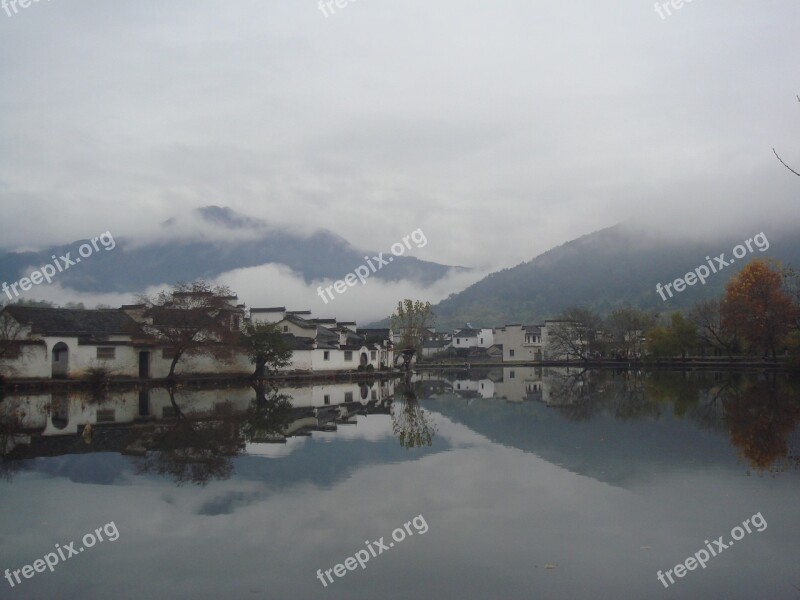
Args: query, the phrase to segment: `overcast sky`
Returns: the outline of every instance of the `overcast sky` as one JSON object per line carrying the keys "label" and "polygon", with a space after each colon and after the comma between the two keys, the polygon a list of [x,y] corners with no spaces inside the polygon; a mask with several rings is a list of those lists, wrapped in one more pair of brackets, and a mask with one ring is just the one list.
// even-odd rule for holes
{"label": "overcast sky", "polygon": [[787,161],[800,167],[800,34],[800,4],[795,0],[727,1],[695,0],[662,20],[649,0],[616,0],[612,3],[521,0],[356,0],[325,18],[315,0],[51,0],[41,0],[11,16],[0,11],[0,191],[3,247],[26,248],[90,237],[110,229],[117,237],[144,234],[167,218],[207,204],[225,205],[245,214],[304,229],[329,228],[356,245],[377,250],[422,226],[430,243],[415,255],[426,260],[485,268],[511,266],[569,240],[637,215],[663,226],[703,235],[766,212],[796,220],[800,180],[780,166],[770,150],[775,145]]}

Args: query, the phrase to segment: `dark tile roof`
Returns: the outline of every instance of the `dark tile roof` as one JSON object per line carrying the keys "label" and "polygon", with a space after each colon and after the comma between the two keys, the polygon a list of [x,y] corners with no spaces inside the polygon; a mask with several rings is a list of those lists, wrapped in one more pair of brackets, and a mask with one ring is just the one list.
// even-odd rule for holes
{"label": "dark tile roof", "polygon": [[44,335],[70,335],[81,336],[97,334],[107,335],[116,334],[131,334],[139,331],[139,325],[123,311],[114,309],[87,310],[33,307],[12,305],[3,309],[17,321],[24,325],[30,323],[32,327],[32,333]]}
{"label": "dark tile roof", "polygon": [[283,320],[287,321],[299,327],[306,329],[314,329],[318,327],[316,324],[302,318],[293,316],[288,313]]}
{"label": "dark tile roof", "polygon": [[309,350],[313,349],[313,340],[309,338],[297,337],[292,334],[283,334],[283,338],[288,342],[292,350]]}
{"label": "dark tile roof", "polygon": [[254,313],[271,312],[284,312],[286,311],[285,307],[273,307],[269,308],[251,308],[250,311],[251,313],[256,312]]}
{"label": "dark tile roof", "polygon": [[481,330],[476,329],[464,328],[458,331],[453,337],[469,338],[473,337],[477,337]]}
{"label": "dark tile roof", "polygon": [[372,328],[360,328],[356,332],[368,343],[380,343],[387,340],[390,340],[390,329]]}
{"label": "dark tile roof", "polygon": [[152,308],[148,311],[148,315],[152,318],[153,325],[159,327],[171,327],[176,328],[206,326],[212,327],[218,324],[218,320],[208,314],[208,310],[204,308],[183,309],[179,309],[158,306]]}
{"label": "dark tile roof", "polygon": [[441,348],[446,346],[450,344],[450,341],[446,340],[427,340],[423,342],[423,348]]}

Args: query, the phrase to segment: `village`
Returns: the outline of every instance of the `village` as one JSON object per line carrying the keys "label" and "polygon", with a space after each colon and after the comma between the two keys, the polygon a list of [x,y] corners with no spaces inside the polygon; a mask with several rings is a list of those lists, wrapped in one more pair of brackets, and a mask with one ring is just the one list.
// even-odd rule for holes
{"label": "village", "polygon": [[[212,351],[219,340],[209,338],[207,347],[185,352],[176,365],[176,349],[170,337],[152,335],[152,328],[190,330],[183,308],[165,306],[151,311],[143,304],[124,305],[118,308],[79,309],[32,306],[13,304],[0,309],[0,342],[4,348],[0,356],[1,373],[7,380],[42,379],[80,379],[100,370],[111,377],[159,380],[173,375],[250,375],[253,371],[252,361],[246,352],[235,348],[227,353]],[[248,308],[234,295],[217,298],[218,303],[205,314],[230,334],[237,334],[252,325],[273,323],[291,349],[291,359],[277,370],[286,373],[326,373],[354,371],[390,371],[403,361],[402,354],[394,352],[403,339],[402,332],[386,328],[361,328],[354,322],[313,316],[311,310],[289,310],[285,307]],[[568,358],[552,350],[548,332],[558,321],[546,321],[540,326],[508,325],[496,329],[465,327],[445,332],[427,326],[422,335],[421,356],[414,356],[413,363],[444,357],[469,359],[474,356],[487,362],[535,362]],[[208,292],[176,292],[174,297],[185,300]]]}

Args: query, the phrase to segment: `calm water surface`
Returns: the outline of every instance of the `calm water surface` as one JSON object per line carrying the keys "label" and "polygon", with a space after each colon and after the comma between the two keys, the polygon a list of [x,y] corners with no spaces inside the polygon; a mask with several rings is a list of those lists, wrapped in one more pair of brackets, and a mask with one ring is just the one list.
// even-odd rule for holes
{"label": "calm water surface", "polygon": [[[510,599],[515,598],[800,598],[800,472],[799,389],[779,375],[731,373],[684,374],[506,368],[484,372],[424,374],[410,388],[399,383],[343,384],[271,390],[249,388],[197,391],[155,389],[111,395],[50,395],[8,396],[0,402],[2,461],[0,531],[0,569],[20,569],[56,549],[112,522],[120,533],[12,587],[0,579],[0,598],[170,598],[404,598]],[[767,528],[747,534],[726,550],[665,588],[656,573],[673,568],[721,536],[729,543],[732,529],[759,512]],[[382,538],[388,549],[324,587],[317,576]],[[403,541],[392,541],[392,532],[408,523]]]}

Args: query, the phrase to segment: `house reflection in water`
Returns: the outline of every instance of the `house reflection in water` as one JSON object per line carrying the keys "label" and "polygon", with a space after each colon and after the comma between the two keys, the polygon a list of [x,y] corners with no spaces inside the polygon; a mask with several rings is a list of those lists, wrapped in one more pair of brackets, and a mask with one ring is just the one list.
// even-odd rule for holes
{"label": "house reflection in water", "polygon": [[116,452],[142,459],[137,470],[173,476],[178,482],[202,483],[229,475],[232,468],[229,459],[246,452],[248,444],[285,443],[292,436],[306,436],[315,431],[333,432],[341,425],[355,424],[359,415],[389,414],[394,392],[394,381],[377,381],[369,383],[344,383],[268,390],[248,387],[211,390],[182,390],[175,392],[162,388],[144,389],[117,393],[105,401],[95,402],[84,393],[55,393],[7,396],[0,403],[0,448],[4,464],[33,458],[97,452]]}

